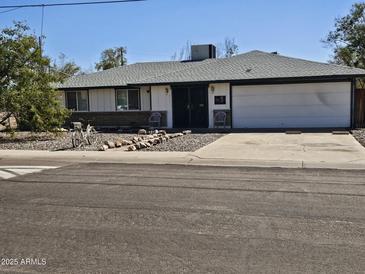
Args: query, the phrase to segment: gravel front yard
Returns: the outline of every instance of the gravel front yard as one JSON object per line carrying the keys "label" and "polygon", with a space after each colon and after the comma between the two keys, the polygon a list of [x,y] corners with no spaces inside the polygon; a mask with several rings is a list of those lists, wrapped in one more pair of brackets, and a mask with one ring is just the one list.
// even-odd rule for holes
{"label": "gravel front yard", "polygon": [[21,132],[17,132],[13,138],[8,134],[0,133],[0,149],[28,150],[48,150],[52,151],[63,150],[74,150],[91,151],[95,151],[107,140],[116,140],[122,138],[129,139],[136,135],[129,134],[107,133],[98,133],[96,138],[96,142],[92,145],[78,148],[72,148],[72,142],[71,137],[69,133],[61,133],[56,136],[54,134],[46,133],[37,133]]}
{"label": "gravel front yard", "polygon": [[157,145],[152,147],[141,150],[142,151],[172,151],[191,152],[201,148],[211,143],[225,135],[223,134],[214,134],[211,133],[207,134],[190,134],[179,137]]}
{"label": "gravel front yard", "polygon": [[351,130],[352,134],[357,141],[365,147],[365,129],[359,129],[355,130]]}
{"label": "gravel front yard", "polygon": [[[40,133],[18,132],[13,136],[0,132],[0,149],[29,150],[48,150],[52,151],[63,150],[97,151],[100,146],[107,140],[114,141],[122,139],[129,140],[137,134],[113,133],[97,133],[96,142],[92,145],[79,148],[73,148],[70,133],[61,133],[56,136],[49,133]],[[139,150],[142,151],[194,151],[216,140],[225,134],[188,134],[168,141],[162,144],[158,144],[150,148]]]}

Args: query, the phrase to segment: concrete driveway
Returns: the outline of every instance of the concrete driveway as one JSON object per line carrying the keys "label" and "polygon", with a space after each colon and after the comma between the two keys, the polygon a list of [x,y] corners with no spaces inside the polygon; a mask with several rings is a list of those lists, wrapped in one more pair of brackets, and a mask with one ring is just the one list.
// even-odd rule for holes
{"label": "concrete driveway", "polygon": [[227,161],[245,163],[245,165],[262,166],[301,167],[315,167],[342,168],[365,168],[365,148],[360,145],[350,134],[346,135],[335,135],[331,133],[307,133],[297,134],[275,133],[233,133],[225,136],[195,152],[194,155],[200,159],[221,159],[222,162]]}

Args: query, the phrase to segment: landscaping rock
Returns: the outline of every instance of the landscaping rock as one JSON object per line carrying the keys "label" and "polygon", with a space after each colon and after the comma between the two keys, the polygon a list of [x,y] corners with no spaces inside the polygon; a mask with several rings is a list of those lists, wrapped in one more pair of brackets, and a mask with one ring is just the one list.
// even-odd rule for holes
{"label": "landscaping rock", "polygon": [[161,130],[160,129],[159,134],[164,135],[166,135],[167,134],[165,130]]}
{"label": "landscaping rock", "polygon": [[107,147],[110,148],[115,148],[115,143],[111,141],[105,141],[105,145],[109,146]]}
{"label": "landscaping rock", "polygon": [[188,134],[178,138],[169,139],[169,141],[158,145],[143,149],[143,151],[186,151],[186,152],[190,151],[194,151],[205,146],[206,145],[213,142],[225,134],[197,134],[191,133],[193,134]]}
{"label": "landscaping rock", "polygon": [[129,141],[122,139],[120,141],[122,144],[122,146],[126,146],[127,145],[127,141],[128,143]]}
{"label": "landscaping rock", "polygon": [[124,139],[123,139],[119,142],[121,142],[122,146],[131,145],[132,145],[132,142]]}
{"label": "landscaping rock", "polygon": [[146,135],[147,133],[148,132],[144,129],[140,129],[138,132],[138,135]]}
{"label": "landscaping rock", "polygon": [[116,141],[115,144],[116,149],[117,148],[122,147],[122,143],[120,141]]}
{"label": "landscaping rock", "polygon": [[137,149],[135,145],[132,145],[128,147],[128,151],[136,151]]}
{"label": "landscaping rock", "polygon": [[139,145],[140,143],[140,148],[143,149],[143,148],[147,148],[147,144],[144,142],[140,142]]}
{"label": "landscaping rock", "polygon": [[68,132],[68,129],[62,128],[56,128],[55,131],[58,132]]}
{"label": "landscaping rock", "polygon": [[186,130],[182,132],[184,135],[190,134],[193,132],[190,130]]}
{"label": "landscaping rock", "polygon": [[104,151],[108,150],[108,146],[106,145],[101,145],[98,150],[100,151]]}
{"label": "landscaping rock", "polygon": [[135,137],[132,138],[132,142],[135,143],[137,143],[139,140],[139,138],[135,136]]}

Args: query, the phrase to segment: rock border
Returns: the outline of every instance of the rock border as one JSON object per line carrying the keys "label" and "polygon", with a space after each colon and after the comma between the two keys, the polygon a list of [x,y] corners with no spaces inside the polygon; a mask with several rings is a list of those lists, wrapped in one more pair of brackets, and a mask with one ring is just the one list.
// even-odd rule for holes
{"label": "rock border", "polygon": [[122,139],[114,141],[106,140],[103,145],[99,147],[98,151],[105,151],[109,149],[119,148],[125,146],[127,147],[127,151],[134,151],[139,150],[167,142],[168,140],[183,136],[192,133],[192,130],[187,130],[177,133],[173,133],[169,134],[164,130],[157,130],[153,132],[148,132],[151,134],[147,134],[147,130],[140,129],[137,134],[137,136],[135,136],[130,140]]}

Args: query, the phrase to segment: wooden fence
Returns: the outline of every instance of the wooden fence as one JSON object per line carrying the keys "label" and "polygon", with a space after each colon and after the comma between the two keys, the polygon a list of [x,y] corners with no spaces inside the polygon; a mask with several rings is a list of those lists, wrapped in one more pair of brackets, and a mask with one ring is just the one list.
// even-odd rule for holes
{"label": "wooden fence", "polygon": [[355,90],[355,109],[354,113],[355,127],[358,128],[365,128],[365,89],[359,89]]}

